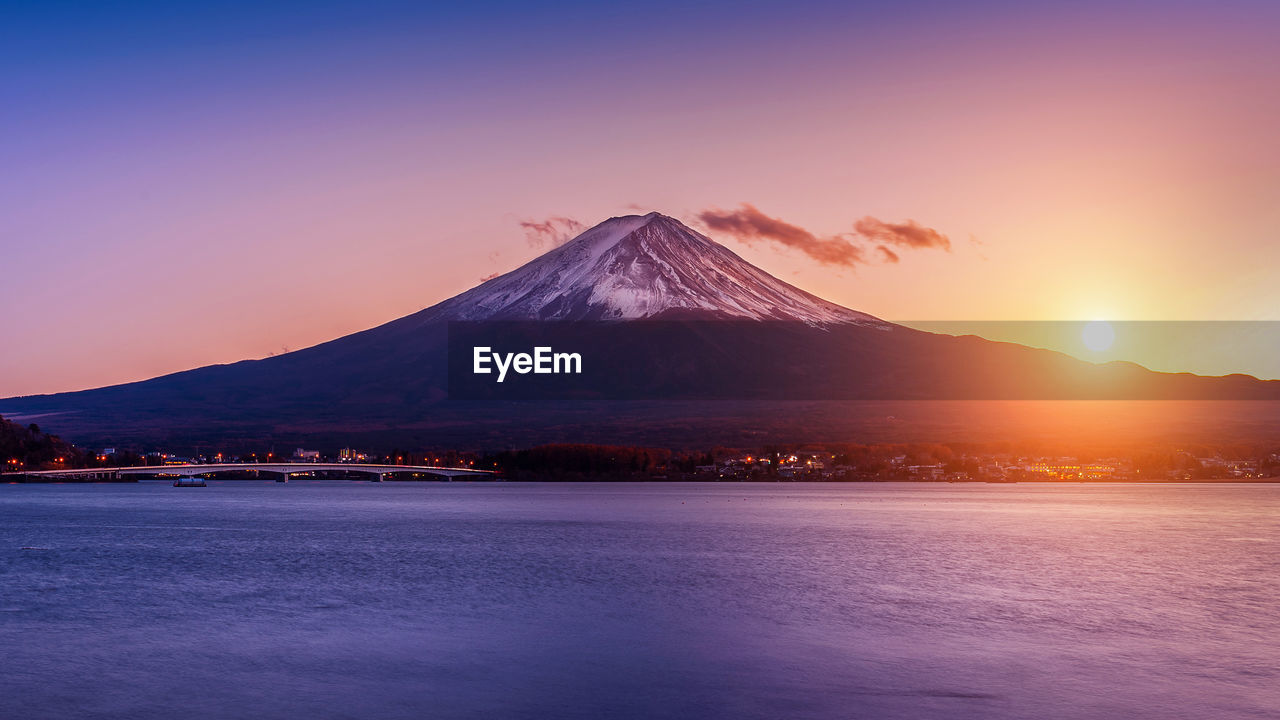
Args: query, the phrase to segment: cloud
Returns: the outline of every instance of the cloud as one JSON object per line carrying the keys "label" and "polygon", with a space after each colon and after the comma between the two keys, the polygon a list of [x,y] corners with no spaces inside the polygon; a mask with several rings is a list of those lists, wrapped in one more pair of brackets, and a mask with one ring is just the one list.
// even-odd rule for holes
{"label": "cloud", "polygon": [[898,263],[900,260],[900,256],[892,250],[884,245],[878,245],[876,248],[882,255],[884,262],[889,263]]}
{"label": "cloud", "polygon": [[766,215],[750,204],[744,203],[738,210],[726,211],[717,209],[702,211],[697,218],[711,230],[726,233],[743,242],[750,244],[759,240],[766,240],[800,250],[821,264],[830,265],[852,266],[865,262],[865,254],[862,248],[841,237],[819,237],[803,228]]}
{"label": "cloud", "polygon": [[727,234],[746,244],[766,241],[799,250],[821,264],[849,267],[870,263],[873,256],[883,263],[900,263],[900,253],[891,248],[910,249],[951,249],[951,240],[940,232],[909,219],[899,223],[889,223],[870,216],[865,216],[853,224],[853,232],[835,236],[821,236],[797,225],[767,215],[751,204],[744,203],[736,210],[709,209],[701,212],[696,216],[710,231]]}
{"label": "cloud", "polygon": [[525,231],[526,237],[531,247],[540,248],[549,245],[553,248],[563,244],[584,230],[585,226],[581,223],[571,218],[560,216],[553,216],[541,221],[525,220],[518,223]]}
{"label": "cloud", "polygon": [[934,229],[923,226],[911,219],[901,223],[888,223],[867,215],[854,223],[855,233],[870,240],[885,244],[917,249],[928,248],[940,248],[950,252],[951,242],[947,236]]}
{"label": "cloud", "polygon": [[480,283],[483,283],[493,279],[501,275],[501,272],[494,272],[480,278]]}

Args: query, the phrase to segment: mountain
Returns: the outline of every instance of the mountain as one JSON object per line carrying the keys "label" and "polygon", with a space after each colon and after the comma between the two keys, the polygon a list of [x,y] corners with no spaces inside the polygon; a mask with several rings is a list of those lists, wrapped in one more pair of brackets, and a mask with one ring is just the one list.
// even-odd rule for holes
{"label": "mountain", "polygon": [[[919,410],[885,409],[884,403],[973,400],[1152,399],[1171,400],[1280,399],[1280,382],[1156,373],[1126,362],[1096,365],[1042,349],[915,331],[824,300],[777,279],[667,215],[653,213],[609,219],[515,270],[419,312],[368,330],[282,356],[200,368],[135,383],[78,392],[0,400],[0,413],[47,427],[76,442],[127,447],[262,447],[264,443],[334,447],[351,444],[373,450],[394,445],[500,448],[553,441],[640,442],[701,447],[716,443],[850,439],[880,432]],[[559,349],[578,349],[585,358],[581,375],[529,377],[500,384],[470,371],[474,346],[527,350],[548,344]],[[921,419],[955,415],[951,407]],[[972,423],[956,414],[958,428]]]}
{"label": "mountain", "polygon": [[701,318],[797,321],[813,325],[845,323],[885,324],[872,316],[825,301],[778,279],[743,260],[733,252],[670,217],[656,213],[611,218],[523,266],[426,310],[419,316],[424,322],[442,320],[497,320],[578,321]]}

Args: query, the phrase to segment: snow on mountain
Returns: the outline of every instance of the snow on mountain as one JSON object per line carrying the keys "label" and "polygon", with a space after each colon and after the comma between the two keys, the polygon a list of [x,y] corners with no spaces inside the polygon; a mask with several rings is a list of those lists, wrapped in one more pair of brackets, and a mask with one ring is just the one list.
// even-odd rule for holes
{"label": "snow on mountain", "polygon": [[885,324],[872,316],[836,305],[801,290],[753,266],[723,246],[698,233],[673,218],[657,213],[611,218],[515,270],[491,280],[426,310],[421,320],[619,320],[707,316],[725,319],[778,320],[800,321],[812,325],[845,324]]}

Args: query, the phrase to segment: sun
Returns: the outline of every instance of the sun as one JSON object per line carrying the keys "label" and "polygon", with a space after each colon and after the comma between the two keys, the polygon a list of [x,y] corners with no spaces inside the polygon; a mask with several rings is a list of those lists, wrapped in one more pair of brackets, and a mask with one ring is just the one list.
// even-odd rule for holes
{"label": "sun", "polygon": [[1107,321],[1098,320],[1086,323],[1083,329],[1081,338],[1085,346],[1093,352],[1102,352],[1111,348],[1115,340],[1115,330]]}

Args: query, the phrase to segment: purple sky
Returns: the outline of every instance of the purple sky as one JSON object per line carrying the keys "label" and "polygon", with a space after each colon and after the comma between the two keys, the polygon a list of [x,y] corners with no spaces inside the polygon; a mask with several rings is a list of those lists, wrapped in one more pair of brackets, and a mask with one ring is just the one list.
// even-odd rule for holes
{"label": "purple sky", "polygon": [[745,203],[818,239],[850,235],[863,218],[930,229],[950,239],[950,250],[900,248],[855,267],[824,262],[794,246],[709,233],[769,272],[829,299],[885,318],[932,320],[1280,320],[1280,142],[1280,9],[1273,3],[713,3],[487,5],[442,9],[410,4],[273,4],[268,8],[137,3],[89,9],[43,2],[6,9],[0,28],[0,301],[0,396],[86,388],[303,347],[420,310],[540,253],[519,224],[561,216],[589,225],[608,217],[652,208],[694,223],[710,211],[739,212]]}

